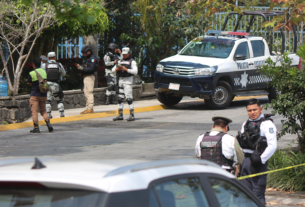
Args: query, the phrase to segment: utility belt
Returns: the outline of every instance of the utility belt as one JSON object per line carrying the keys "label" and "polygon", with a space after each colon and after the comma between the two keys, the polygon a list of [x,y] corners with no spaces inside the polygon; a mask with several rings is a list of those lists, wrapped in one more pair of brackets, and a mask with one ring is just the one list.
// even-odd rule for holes
{"label": "utility belt", "polygon": [[85,77],[94,76],[94,74],[89,74],[91,75],[83,75],[84,79]]}

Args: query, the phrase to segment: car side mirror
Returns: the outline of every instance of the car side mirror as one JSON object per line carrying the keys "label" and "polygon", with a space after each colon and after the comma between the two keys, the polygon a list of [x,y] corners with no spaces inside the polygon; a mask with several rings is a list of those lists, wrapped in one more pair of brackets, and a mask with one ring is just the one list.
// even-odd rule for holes
{"label": "car side mirror", "polygon": [[234,56],[234,60],[245,60],[247,57],[246,56],[241,54],[238,54]]}

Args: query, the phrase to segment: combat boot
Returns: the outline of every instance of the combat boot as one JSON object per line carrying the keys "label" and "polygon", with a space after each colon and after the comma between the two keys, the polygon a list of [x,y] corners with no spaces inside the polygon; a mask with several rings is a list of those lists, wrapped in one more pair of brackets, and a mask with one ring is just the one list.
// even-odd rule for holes
{"label": "combat boot", "polygon": [[50,132],[54,131],[53,130],[53,128],[50,122],[50,120],[46,121],[45,121],[49,131]]}
{"label": "combat boot", "polygon": [[34,129],[29,131],[31,132],[29,133],[40,133],[39,126],[39,125],[34,123]]}
{"label": "combat boot", "polygon": [[119,115],[117,117],[113,118],[113,121],[123,120],[123,109],[119,109]]}
{"label": "combat boot", "polygon": [[60,117],[65,117],[64,112],[65,111],[60,111]]}
{"label": "combat boot", "polygon": [[83,112],[83,114],[95,113],[94,112],[94,110],[93,109],[89,109]]}
{"label": "combat boot", "polygon": [[53,117],[50,111],[49,113],[47,113],[49,117],[49,119],[52,119]]}
{"label": "combat boot", "polygon": [[130,109],[130,115],[128,119],[126,120],[129,121],[135,121],[134,113],[134,109]]}
{"label": "combat boot", "polygon": [[80,113],[81,115],[86,113],[88,110],[86,109]]}
{"label": "combat boot", "polygon": [[112,96],[106,96],[106,98],[105,105],[109,105],[110,103],[110,97]]}

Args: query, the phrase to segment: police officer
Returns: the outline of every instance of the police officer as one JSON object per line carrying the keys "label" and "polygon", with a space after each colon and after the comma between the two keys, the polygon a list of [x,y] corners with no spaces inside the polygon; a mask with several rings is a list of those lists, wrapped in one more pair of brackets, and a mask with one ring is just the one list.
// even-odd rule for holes
{"label": "police officer", "polygon": [[105,57],[104,55],[105,70],[107,82],[106,99],[105,103],[106,105],[113,104],[114,98],[116,94],[116,90],[115,86],[116,82],[116,75],[112,71],[113,66],[117,63],[119,59],[122,59],[116,54],[121,54],[121,52],[119,49],[118,45],[114,43],[110,43],[108,46],[108,48],[110,51],[106,53]]}
{"label": "police officer", "polygon": [[95,81],[95,77],[94,74],[98,69],[98,61],[97,57],[93,54],[92,48],[88,45],[87,45],[83,47],[81,51],[85,58],[82,65],[76,64],[78,65],[76,65],[79,70],[82,70],[83,81],[84,87],[84,93],[86,100],[86,109],[82,112],[79,114],[84,114],[93,113],[94,99],[93,90]]}
{"label": "police officer", "polygon": [[[243,161],[240,176],[244,176],[261,172],[267,171],[267,167],[269,158],[273,155],[277,148],[276,128],[270,116],[267,116],[262,113],[262,107],[258,99],[250,99],[247,104],[247,110],[249,119],[243,123],[241,130],[238,134],[237,138],[245,154],[245,158]],[[254,177],[241,180],[242,183],[251,189],[256,196],[260,199],[263,204],[265,204],[265,194],[267,174]]]}
{"label": "police officer", "polygon": [[218,164],[224,169],[230,172],[234,171],[234,167],[241,164],[244,158],[244,155],[240,147],[236,138],[226,133],[229,131],[229,124],[233,121],[227,117],[216,116],[211,119],[214,123],[212,127],[211,131],[208,132],[199,136],[197,140],[195,148],[195,152],[196,156],[200,159],[204,159],[209,160]]}
{"label": "police officer", "polygon": [[47,56],[50,62],[46,62],[43,58],[42,61],[41,67],[46,70],[47,76],[47,80],[50,87],[50,89],[47,94],[46,110],[50,119],[53,118],[51,112],[52,108],[51,103],[52,105],[52,99],[54,96],[54,98],[57,102],[57,106],[60,113],[60,117],[65,117],[64,112],[64,108],[63,99],[64,95],[62,89],[59,84],[60,80],[66,75],[66,72],[64,68],[61,63],[57,62],[56,61],[56,56],[55,52],[49,52]]}
{"label": "police officer", "polygon": [[133,121],[135,120],[134,113],[134,108],[132,92],[133,76],[137,74],[138,70],[136,62],[130,57],[130,48],[126,47],[122,49],[122,51],[123,59],[118,61],[118,65],[117,65],[112,68],[112,72],[116,72],[116,74],[119,78],[118,77],[119,84],[118,82],[119,90],[118,96],[119,112],[119,116],[118,116],[112,120],[114,121],[121,120],[123,120],[123,116],[124,98],[126,98],[127,102],[129,105],[130,113],[130,117],[126,120],[129,121]]}

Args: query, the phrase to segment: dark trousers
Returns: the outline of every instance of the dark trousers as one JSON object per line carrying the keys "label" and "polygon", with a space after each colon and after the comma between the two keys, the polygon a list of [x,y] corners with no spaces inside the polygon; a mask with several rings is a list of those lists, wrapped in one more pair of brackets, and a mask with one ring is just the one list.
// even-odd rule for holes
{"label": "dark trousers", "polygon": [[[261,175],[251,178],[249,178],[241,180],[241,184],[242,183],[250,189],[261,201],[265,206],[265,193],[266,187],[267,175]],[[244,161],[243,159],[242,167],[240,175],[241,177],[244,176],[252,174],[250,171],[250,169],[251,161],[249,156],[245,156]],[[267,163],[261,165],[259,171],[260,172],[266,172],[267,170],[268,162],[265,162]]]}

